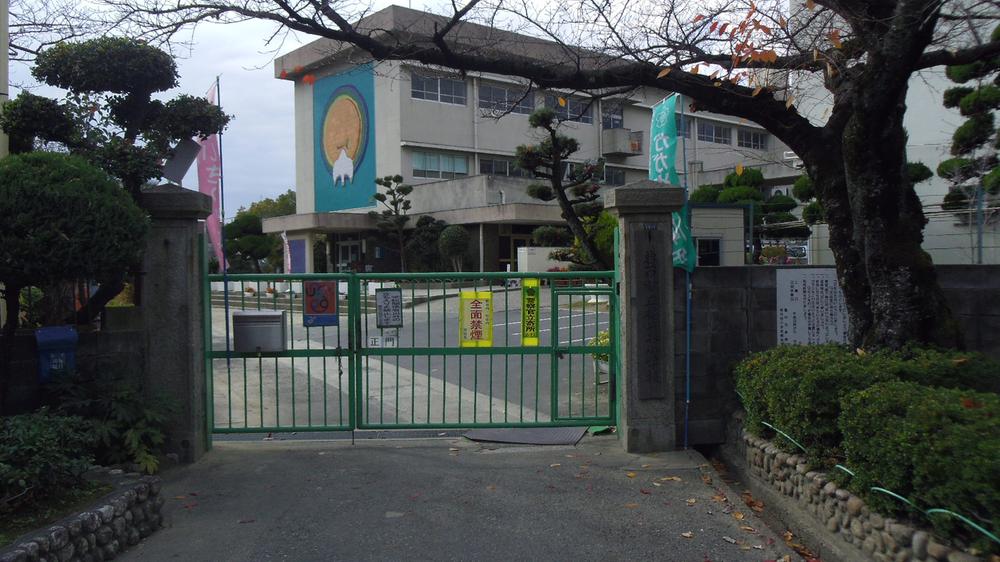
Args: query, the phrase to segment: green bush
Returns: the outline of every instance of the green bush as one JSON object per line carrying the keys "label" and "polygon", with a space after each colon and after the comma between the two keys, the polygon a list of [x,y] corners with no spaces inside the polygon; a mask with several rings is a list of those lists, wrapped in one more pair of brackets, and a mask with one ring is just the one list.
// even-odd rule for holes
{"label": "green bush", "polygon": [[96,440],[95,452],[98,463],[106,465],[125,463],[132,463],[148,473],[154,473],[159,465],[159,452],[165,440],[167,417],[173,406],[161,397],[147,397],[138,386],[121,377],[99,376],[73,374],[57,378],[47,386],[49,399],[59,413],[82,417],[90,423]]}
{"label": "green bush", "polygon": [[[849,485],[864,497],[871,507],[885,513],[897,512],[907,506],[898,500],[870,489],[875,486],[888,489],[909,499],[922,511],[932,508],[948,509],[976,521],[986,528],[1000,529],[1000,422],[1000,396],[957,389],[932,388],[911,382],[890,382],[875,385],[845,397],[840,423],[848,465],[856,472]],[[945,515],[932,515],[930,519],[936,530],[947,536],[959,535],[979,542],[975,546],[985,548],[991,544],[956,520]]]}
{"label": "green bush", "polygon": [[80,418],[55,416],[44,410],[34,413],[0,418],[0,514],[12,511],[20,507],[78,484],[83,473],[87,471],[92,463],[89,453],[93,440],[87,423]]}
{"label": "green bush", "polygon": [[922,349],[911,345],[898,352],[880,352],[872,354],[869,359],[873,363],[873,368],[886,372],[898,379],[917,383],[928,386],[968,389],[983,392],[1000,393],[1000,363],[980,353],[949,350]]}

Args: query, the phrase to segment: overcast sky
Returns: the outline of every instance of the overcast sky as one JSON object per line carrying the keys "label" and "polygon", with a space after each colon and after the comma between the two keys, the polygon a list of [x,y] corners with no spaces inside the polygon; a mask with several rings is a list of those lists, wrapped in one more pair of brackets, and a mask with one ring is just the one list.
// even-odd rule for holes
{"label": "overcast sky", "polygon": [[[180,83],[178,88],[167,93],[167,98],[178,94],[205,95],[216,77],[220,75],[222,108],[234,118],[223,137],[224,182],[226,218],[231,219],[237,209],[265,197],[273,197],[294,186],[293,97],[293,82],[273,78],[273,54],[265,43],[274,28],[272,24],[261,22],[249,22],[232,25],[202,25],[193,35],[193,50],[178,60]],[[10,69],[12,85],[31,82],[30,67],[13,62]],[[289,37],[281,50],[281,55],[316,38],[311,36]],[[32,90],[35,94],[58,97],[63,93],[57,89],[37,87]],[[185,179],[183,186],[197,190],[197,176],[192,170]],[[412,7],[424,9],[437,2],[414,2]],[[376,9],[392,4],[387,0],[377,0]],[[11,97],[16,96],[20,90],[12,86]]]}

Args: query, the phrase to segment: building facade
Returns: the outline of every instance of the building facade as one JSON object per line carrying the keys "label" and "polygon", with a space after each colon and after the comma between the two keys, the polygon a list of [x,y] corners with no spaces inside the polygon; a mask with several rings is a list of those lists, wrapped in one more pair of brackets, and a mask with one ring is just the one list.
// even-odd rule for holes
{"label": "building facade", "polygon": [[[378,271],[397,267],[397,256],[373,239],[374,221],[366,215],[374,208],[375,178],[399,174],[412,186],[411,226],[422,214],[466,227],[473,233],[476,265],[482,271],[517,269],[517,248],[531,244],[531,232],[540,225],[565,225],[556,202],[543,202],[528,196],[525,188],[533,181],[513,163],[516,147],[541,140],[529,124],[528,115],[538,107],[552,107],[562,120],[561,131],[579,141],[580,150],[569,158],[574,164],[603,159],[605,166],[601,183],[609,188],[648,178],[651,108],[671,93],[647,88],[616,96],[593,97],[581,92],[533,90],[514,77],[481,73],[464,74],[400,61],[373,62],[355,50],[321,39],[275,60],[275,77],[294,81],[297,215],[264,220],[266,232],[286,232],[290,236],[295,270],[314,271],[312,244],[317,234],[327,234],[329,265],[334,269],[349,267]],[[759,126],[730,117],[702,112],[677,117],[683,150],[678,150],[677,167],[689,187],[719,182],[738,165],[762,168],[775,185],[788,187],[798,173],[781,160],[788,148]],[[713,247],[744,248],[744,229],[731,227],[733,209],[694,209],[693,228],[713,232],[702,244],[710,254]],[[394,6],[370,16],[372,28],[405,29],[433,15]],[[719,252],[721,266],[744,264],[743,250]],[[506,39],[545,44],[537,39],[505,33]]]}

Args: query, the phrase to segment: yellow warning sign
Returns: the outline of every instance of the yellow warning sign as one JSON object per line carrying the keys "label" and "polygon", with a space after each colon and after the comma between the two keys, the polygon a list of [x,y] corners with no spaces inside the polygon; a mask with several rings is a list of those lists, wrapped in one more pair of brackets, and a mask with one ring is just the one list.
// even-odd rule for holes
{"label": "yellow warning sign", "polygon": [[459,332],[461,347],[491,347],[493,335],[492,316],[492,293],[488,291],[461,291],[460,296]]}

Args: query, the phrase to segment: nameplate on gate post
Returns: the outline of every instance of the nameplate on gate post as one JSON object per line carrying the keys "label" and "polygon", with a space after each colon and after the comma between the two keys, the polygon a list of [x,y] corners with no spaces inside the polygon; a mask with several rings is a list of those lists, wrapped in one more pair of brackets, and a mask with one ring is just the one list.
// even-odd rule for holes
{"label": "nameplate on gate post", "polygon": [[662,300],[673,296],[663,295],[661,278],[672,273],[667,259],[670,247],[669,230],[661,229],[657,223],[638,223],[629,225],[629,236],[633,258],[627,273],[631,276],[630,311],[634,316],[638,341],[630,343],[638,353],[637,370],[635,374],[637,381],[637,399],[644,400],[665,398],[663,377],[668,376],[668,361],[673,360],[662,351],[666,348],[665,339],[672,335],[664,333],[661,321],[665,304]]}
{"label": "nameplate on gate post", "polygon": [[540,305],[539,301],[540,291],[540,283],[539,279],[524,279],[522,285],[521,342],[523,346],[539,346],[539,315]]}
{"label": "nameplate on gate post", "polygon": [[305,327],[337,326],[339,321],[338,310],[338,281],[303,281],[303,288],[304,295],[303,304],[303,323]]}
{"label": "nameplate on gate post", "polygon": [[492,293],[488,291],[461,291],[460,295],[459,334],[461,347],[492,347]]}
{"label": "nameplate on gate post", "polygon": [[403,302],[401,289],[389,288],[391,289],[376,289],[375,293],[376,299],[376,326],[379,328],[398,328],[403,326]]}

